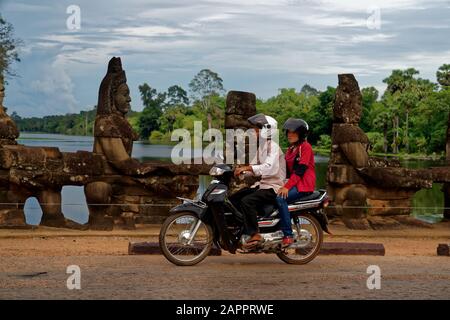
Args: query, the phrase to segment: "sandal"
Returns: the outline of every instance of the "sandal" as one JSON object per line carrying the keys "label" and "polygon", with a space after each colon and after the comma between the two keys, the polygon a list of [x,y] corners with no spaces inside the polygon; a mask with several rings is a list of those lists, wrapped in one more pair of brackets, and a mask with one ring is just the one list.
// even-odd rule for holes
{"label": "sandal", "polygon": [[250,249],[255,247],[263,241],[263,239],[261,235],[260,234],[256,234],[252,236],[246,243],[242,245],[242,248],[246,249]]}

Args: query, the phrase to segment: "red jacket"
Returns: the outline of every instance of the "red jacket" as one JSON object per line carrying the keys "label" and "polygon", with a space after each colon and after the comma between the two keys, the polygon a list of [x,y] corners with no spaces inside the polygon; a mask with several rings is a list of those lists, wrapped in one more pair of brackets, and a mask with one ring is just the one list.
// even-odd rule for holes
{"label": "red jacket", "polygon": [[[288,148],[285,155],[287,170],[290,175],[290,177],[284,187],[290,190],[292,187],[296,186],[299,192],[311,192],[315,190],[315,184],[316,180],[315,169],[314,154],[311,145],[307,141],[303,141],[299,146],[293,148],[293,147]],[[298,164],[303,164],[307,166],[307,168],[302,178],[294,173],[294,161],[298,161]]]}

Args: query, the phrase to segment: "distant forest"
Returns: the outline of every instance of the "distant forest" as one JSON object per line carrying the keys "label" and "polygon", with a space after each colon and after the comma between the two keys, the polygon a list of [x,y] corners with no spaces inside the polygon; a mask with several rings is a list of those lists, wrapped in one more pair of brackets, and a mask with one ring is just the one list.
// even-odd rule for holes
{"label": "distant forest", "polygon": [[[373,152],[389,154],[444,154],[448,116],[450,111],[450,64],[443,64],[436,73],[436,82],[421,78],[417,69],[395,70],[383,81],[388,87],[382,96],[374,87],[361,88],[363,109],[363,116],[359,126],[368,134]],[[159,92],[146,83],[138,86],[144,108],[141,112],[132,111],[129,115],[129,121],[140,134],[142,140],[148,140],[152,143],[168,143],[173,129],[182,128],[193,130],[193,121],[203,121],[204,128],[211,127],[223,130],[226,93],[220,76],[211,70],[203,69],[190,82],[188,91],[177,85],[172,86],[164,92]],[[265,100],[257,98],[257,111],[273,116],[281,123],[290,117],[302,118],[308,122],[311,128],[309,139],[316,147],[326,149],[330,147],[331,140],[332,110],[336,88],[330,86],[324,91],[320,91],[306,84],[299,90],[292,88],[280,88],[277,95]],[[78,114],[26,118],[22,118],[16,113],[11,114],[21,131],[65,134],[74,135],[92,135],[96,111],[95,106],[92,110],[82,111]],[[283,138],[282,145],[287,144]]]}

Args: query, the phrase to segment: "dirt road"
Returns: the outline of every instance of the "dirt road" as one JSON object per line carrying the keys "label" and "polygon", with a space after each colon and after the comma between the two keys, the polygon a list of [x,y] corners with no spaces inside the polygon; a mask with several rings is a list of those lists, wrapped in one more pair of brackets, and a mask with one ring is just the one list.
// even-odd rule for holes
{"label": "dirt road", "polygon": [[[436,247],[439,242],[450,243],[448,228],[435,230],[412,229],[408,231],[368,232],[337,230],[335,236],[327,237],[325,241],[359,241],[383,243],[386,248],[386,256],[320,256],[306,266],[293,266],[285,264],[273,255],[224,255],[220,257],[210,257],[195,267],[175,267],[160,256],[128,256],[127,251],[128,241],[155,240],[155,234],[147,230],[130,233],[109,233],[107,237],[96,233],[63,232],[43,229],[32,231],[0,231],[0,299],[214,299],[349,299],[408,299],[450,299],[450,257],[436,257]],[[81,270],[81,290],[68,290],[66,284],[69,275],[65,272],[69,265],[78,265]],[[366,283],[368,278],[367,267],[375,264],[381,268],[381,289],[368,290]]]}
{"label": "dirt road", "polygon": [[[0,269],[0,299],[208,299],[271,299],[275,298],[292,299],[349,299],[402,299],[406,298],[419,299],[450,299],[450,259],[443,257],[375,257],[321,256],[308,265],[302,266],[289,266],[278,260],[275,256],[263,255],[259,256],[233,256],[211,257],[195,267],[186,267],[182,268],[171,265],[160,256],[98,256],[50,257],[10,257],[2,258]],[[81,272],[81,290],[68,290],[66,286],[67,275],[66,271],[67,265],[79,265]],[[368,276],[366,272],[369,265],[378,265],[381,270],[381,289],[368,290],[366,283]]]}

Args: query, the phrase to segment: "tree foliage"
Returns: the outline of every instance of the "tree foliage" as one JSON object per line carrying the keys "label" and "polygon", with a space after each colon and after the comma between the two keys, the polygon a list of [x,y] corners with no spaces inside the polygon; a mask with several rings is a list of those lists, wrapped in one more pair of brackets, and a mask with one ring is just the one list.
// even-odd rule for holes
{"label": "tree foliage", "polygon": [[18,47],[22,44],[22,41],[14,37],[14,29],[11,23],[10,23],[5,20],[0,16],[0,75],[5,75],[14,76],[15,74],[10,65],[14,62],[19,62],[20,60],[18,51]]}

